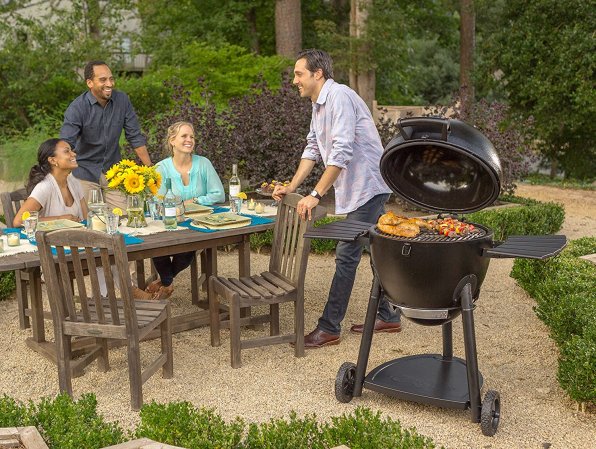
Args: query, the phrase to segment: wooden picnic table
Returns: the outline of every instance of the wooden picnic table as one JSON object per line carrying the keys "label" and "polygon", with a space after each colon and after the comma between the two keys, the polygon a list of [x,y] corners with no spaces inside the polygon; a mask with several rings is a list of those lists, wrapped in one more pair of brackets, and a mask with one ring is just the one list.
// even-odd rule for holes
{"label": "wooden picnic table", "polygon": [[[234,244],[238,244],[239,272],[240,277],[250,275],[250,235],[274,228],[274,222],[206,233],[189,229],[138,236],[144,241],[142,243],[127,245],[128,261],[137,261],[137,278],[140,289],[145,287],[144,260],[158,256],[171,255],[184,252],[204,250],[206,255],[203,259],[206,278],[217,273],[217,247]],[[55,362],[55,353],[54,344],[45,339],[45,330],[44,319],[51,319],[51,314],[43,309],[40,262],[37,252],[30,252],[0,257],[0,272],[19,270],[28,271],[30,278],[30,304],[25,313],[31,320],[32,336],[25,341],[29,347]],[[172,317],[172,332],[179,332],[209,324],[209,311],[197,307],[196,311]],[[73,342],[73,350],[77,351],[77,345]],[[200,305],[209,304],[207,300]],[[191,282],[198,282],[193,280],[191,275]]]}

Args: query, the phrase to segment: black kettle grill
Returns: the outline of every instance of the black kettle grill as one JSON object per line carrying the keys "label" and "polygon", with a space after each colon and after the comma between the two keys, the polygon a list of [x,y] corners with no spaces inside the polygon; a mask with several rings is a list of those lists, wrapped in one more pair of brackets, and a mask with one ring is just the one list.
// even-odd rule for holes
{"label": "black kettle grill", "polygon": [[[489,390],[481,404],[480,393],[483,379],[478,369],[473,312],[491,257],[504,258],[514,257],[544,259],[558,254],[566,245],[566,236],[531,236],[511,237],[504,242],[493,242],[493,231],[475,223],[476,232],[467,235],[451,237],[424,232],[411,239],[382,233],[376,226],[351,220],[342,220],[310,230],[304,237],[354,241],[360,239],[369,241],[374,276],[357,363],[346,362],[339,368],[335,388],[336,398],[341,402],[349,402],[355,396],[360,396],[364,387],[403,399],[450,408],[471,409],[471,422],[480,422],[483,435],[495,435],[500,419],[500,397],[497,391]],[[380,171],[387,185],[400,197],[418,207],[443,214],[464,214],[480,210],[494,203],[499,194],[501,169],[499,158],[491,142],[476,129],[460,121],[438,118],[419,117],[400,120],[398,124],[399,134],[387,146],[380,162]],[[383,295],[399,308],[403,316],[421,325],[442,325],[443,354],[421,354],[391,360],[375,368],[365,376],[379,301]],[[452,355],[452,320],[461,314],[463,320],[465,360]]]}

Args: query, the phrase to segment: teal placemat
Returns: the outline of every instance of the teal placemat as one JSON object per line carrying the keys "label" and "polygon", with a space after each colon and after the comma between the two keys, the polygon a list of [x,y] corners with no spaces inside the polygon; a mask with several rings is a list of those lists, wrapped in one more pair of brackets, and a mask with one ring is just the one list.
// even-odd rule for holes
{"label": "teal placemat", "polygon": [[[273,223],[275,220],[268,218],[264,217],[260,217],[252,215],[240,214],[241,215],[250,218],[251,222],[249,226],[254,226],[264,224]],[[201,228],[192,225],[192,220],[189,219],[177,225],[183,227],[190,229],[201,232],[209,233],[216,232],[220,232],[221,230]],[[228,211],[228,208],[219,208],[222,209],[220,212]]]}

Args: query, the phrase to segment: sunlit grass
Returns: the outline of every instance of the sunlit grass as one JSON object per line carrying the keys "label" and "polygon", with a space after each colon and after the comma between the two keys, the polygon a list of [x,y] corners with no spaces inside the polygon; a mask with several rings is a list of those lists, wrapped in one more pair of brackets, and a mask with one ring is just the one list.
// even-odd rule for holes
{"label": "sunlit grass", "polygon": [[585,180],[567,179],[559,178],[561,177],[550,178],[550,176],[543,174],[535,173],[527,176],[523,181],[532,185],[547,185],[555,187],[574,189],[592,190],[596,190],[596,178]]}

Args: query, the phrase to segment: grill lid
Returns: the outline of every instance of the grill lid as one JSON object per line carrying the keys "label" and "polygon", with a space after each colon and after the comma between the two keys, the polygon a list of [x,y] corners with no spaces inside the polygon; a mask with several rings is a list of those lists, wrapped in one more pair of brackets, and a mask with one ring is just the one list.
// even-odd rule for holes
{"label": "grill lid", "polygon": [[491,142],[475,128],[461,121],[441,118],[417,117],[399,120],[398,125],[400,133],[388,144],[380,162],[380,171],[385,181],[394,192],[405,200],[422,209],[439,212],[469,213],[480,210],[492,204],[498,197],[500,190],[501,165],[496,152]]}

